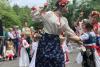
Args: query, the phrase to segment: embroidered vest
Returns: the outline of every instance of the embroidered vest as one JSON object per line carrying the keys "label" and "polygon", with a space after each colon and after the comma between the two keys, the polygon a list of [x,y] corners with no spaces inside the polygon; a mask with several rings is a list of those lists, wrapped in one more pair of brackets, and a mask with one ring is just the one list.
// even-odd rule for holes
{"label": "embroidered vest", "polygon": [[88,32],[89,37],[90,38],[86,40],[82,43],[86,44],[89,44],[96,43],[96,36],[93,36],[89,33]]}

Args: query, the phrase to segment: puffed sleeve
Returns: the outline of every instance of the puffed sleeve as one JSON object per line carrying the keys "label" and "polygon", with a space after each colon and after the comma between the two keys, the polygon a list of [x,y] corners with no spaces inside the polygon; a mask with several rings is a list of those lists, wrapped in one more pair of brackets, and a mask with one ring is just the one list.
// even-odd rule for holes
{"label": "puffed sleeve", "polygon": [[23,43],[23,47],[28,48],[29,46],[28,42],[25,40],[23,40],[22,45]]}
{"label": "puffed sleeve", "polygon": [[89,35],[85,33],[84,34],[80,36],[81,41],[83,41],[89,39]]}
{"label": "puffed sleeve", "polygon": [[63,27],[64,27],[65,34],[68,38],[70,36],[71,37],[76,36],[76,35],[73,30],[69,27],[68,22],[68,21],[65,17],[64,19],[65,23]]}
{"label": "puffed sleeve", "polygon": [[43,11],[35,10],[31,12],[33,22],[34,21],[43,21],[47,19],[51,16],[52,11],[46,11],[48,12]]}
{"label": "puffed sleeve", "polygon": [[41,20],[41,16],[40,11],[36,10],[32,11],[31,12],[32,20],[35,21],[40,21]]}

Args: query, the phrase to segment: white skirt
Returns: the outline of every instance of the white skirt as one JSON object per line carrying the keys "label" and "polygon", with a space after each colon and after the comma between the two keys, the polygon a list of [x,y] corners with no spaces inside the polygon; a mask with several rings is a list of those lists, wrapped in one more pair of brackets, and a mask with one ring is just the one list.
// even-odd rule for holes
{"label": "white skirt", "polygon": [[23,46],[20,51],[19,63],[19,67],[27,66],[28,67],[29,65],[29,59],[28,54],[25,48]]}
{"label": "white skirt", "polygon": [[33,56],[30,64],[29,67],[35,67],[35,62],[37,50],[38,46],[38,42],[33,42],[32,45],[32,50]]}

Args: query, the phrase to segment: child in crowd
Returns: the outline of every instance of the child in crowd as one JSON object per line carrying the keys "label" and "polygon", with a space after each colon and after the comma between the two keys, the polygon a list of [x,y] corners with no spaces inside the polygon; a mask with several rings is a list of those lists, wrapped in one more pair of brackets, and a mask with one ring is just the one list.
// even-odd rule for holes
{"label": "child in crowd", "polygon": [[8,40],[7,43],[6,50],[5,55],[6,53],[7,60],[11,60],[9,59],[13,60],[15,53],[14,46],[14,42],[13,44],[12,40]]}
{"label": "child in crowd", "polygon": [[21,40],[21,45],[20,43],[21,47],[20,52],[19,63],[19,67],[28,67],[29,65],[29,57],[27,52],[26,49],[27,47],[28,49],[29,45],[25,38],[27,37],[23,34],[20,36],[22,37]]}
{"label": "child in crowd", "polygon": [[94,46],[96,46],[96,35],[94,31],[93,32],[93,27],[91,23],[90,25],[90,21],[88,19],[84,19],[83,22],[82,27],[84,32],[80,37],[76,37],[74,38],[78,41],[82,41],[86,49],[87,50],[82,52],[83,59],[82,66],[85,67],[96,67],[95,64],[95,60],[94,56],[95,58],[94,53],[95,49]]}
{"label": "child in crowd", "polygon": [[33,39],[31,52],[32,60],[29,67],[35,67],[35,60],[37,51],[38,45],[39,36],[38,32],[35,32],[33,35]]}

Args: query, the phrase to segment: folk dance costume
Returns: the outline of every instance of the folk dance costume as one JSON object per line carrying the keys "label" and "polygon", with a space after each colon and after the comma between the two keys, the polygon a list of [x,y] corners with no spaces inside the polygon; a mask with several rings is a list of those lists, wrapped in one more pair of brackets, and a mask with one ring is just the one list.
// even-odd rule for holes
{"label": "folk dance costume", "polygon": [[38,40],[37,42],[33,42],[32,45],[32,53],[31,51],[32,55],[32,59],[30,64],[29,67],[35,67],[35,62],[36,56],[38,45]]}
{"label": "folk dance costume", "polygon": [[100,55],[100,23],[95,23],[94,26],[94,31],[97,32],[96,37],[96,41],[97,49],[96,47],[98,54],[99,52],[99,57]]}
{"label": "folk dance costume", "polygon": [[95,55],[95,50],[94,46],[96,46],[96,36],[94,32],[86,32],[88,33],[84,33],[84,34],[80,36],[80,38],[83,42],[85,47],[86,47],[86,51],[84,52],[82,52],[83,59],[82,66],[85,67],[96,67],[95,61],[95,57],[94,53]]}
{"label": "folk dance costume", "polygon": [[[42,21],[43,19],[44,24],[43,22],[44,26],[44,32],[46,33],[42,34],[42,36],[39,41],[38,46],[36,57],[36,60],[35,67],[65,67],[65,64],[64,55],[63,51],[61,47],[60,40],[59,36],[62,31],[65,31],[65,35],[68,36],[68,35],[73,36],[75,36],[75,34],[71,28],[69,27],[67,19],[64,17],[63,16],[59,17],[54,13],[56,12],[50,11],[39,14],[40,13],[36,10],[34,11],[33,12],[33,19],[41,18]],[[60,21],[59,19],[60,17]]]}
{"label": "folk dance costume", "polygon": [[11,59],[13,60],[15,54],[14,51],[14,45],[12,41],[7,41],[7,47],[5,53],[6,56],[8,60]]}
{"label": "folk dance costume", "polygon": [[97,48],[96,49],[100,57],[100,23],[95,23],[94,27],[94,31],[97,31],[96,38],[96,42]]}
{"label": "folk dance costume", "polygon": [[[32,41],[30,35],[31,37],[31,29],[27,26],[23,28],[22,31],[26,36],[26,40],[30,45]],[[30,51],[30,47],[28,48],[26,48],[27,54],[28,52],[29,59],[31,62]]]}
{"label": "folk dance costume", "polygon": [[96,59],[95,58],[96,62],[96,66],[99,67],[100,65],[100,24],[97,18],[100,18],[100,13],[97,11],[92,11],[90,15],[90,20],[92,20],[93,29],[96,34],[96,46],[97,44],[96,48],[97,46],[96,51],[95,57]]}
{"label": "folk dance costume", "polygon": [[100,40],[100,24],[98,20],[96,19],[100,17],[100,13],[97,11],[92,11],[90,15],[90,20],[92,20],[93,28],[93,29],[96,34],[97,38],[96,37],[97,44],[95,45],[100,46],[99,42]]}
{"label": "folk dance costume", "polygon": [[92,21],[93,27],[96,34],[96,44],[97,46],[95,54],[96,67],[99,67],[100,65],[100,24],[98,20],[96,19],[99,18],[100,18],[100,13],[97,11],[92,11],[91,16],[92,19],[93,17]]}
{"label": "folk dance costume", "polygon": [[19,67],[22,67],[27,66],[25,67],[29,66],[29,58],[28,54],[26,50],[26,48],[30,47],[29,46],[28,42],[24,39],[22,39],[22,43],[20,51],[19,63]]}

